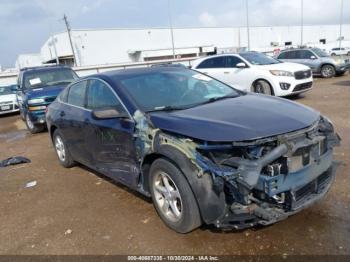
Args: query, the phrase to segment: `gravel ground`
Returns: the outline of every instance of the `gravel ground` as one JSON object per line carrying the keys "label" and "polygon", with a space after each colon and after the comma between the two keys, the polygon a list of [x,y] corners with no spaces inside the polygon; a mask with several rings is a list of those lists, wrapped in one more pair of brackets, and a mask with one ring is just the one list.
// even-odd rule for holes
{"label": "gravel ground", "polygon": [[[341,162],[335,183],[326,198],[312,207],[277,224],[267,227],[251,229],[238,232],[218,232],[209,227],[203,227],[185,235],[177,234],[166,227],[158,217],[150,201],[120,185],[113,182],[81,166],[70,169],[65,169],[59,165],[47,133],[30,136],[18,115],[0,116],[0,160],[11,156],[20,155],[30,158],[32,163],[4,168],[0,169],[0,254],[58,254],[62,255],[79,254],[158,254],[236,255],[277,254],[281,255],[304,254],[350,254],[350,159],[350,75],[326,80],[316,78],[314,89],[298,98],[290,98],[297,102],[313,107],[332,119],[340,135],[343,139],[342,144],[335,152],[335,159]],[[26,183],[37,180],[37,186],[25,188]]]}

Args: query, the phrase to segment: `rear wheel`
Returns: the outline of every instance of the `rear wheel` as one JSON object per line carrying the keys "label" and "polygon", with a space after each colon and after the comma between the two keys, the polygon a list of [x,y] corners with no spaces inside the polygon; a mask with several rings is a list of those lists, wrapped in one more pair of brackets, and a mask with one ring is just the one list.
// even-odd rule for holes
{"label": "rear wheel", "polygon": [[41,125],[35,124],[34,124],[30,118],[28,112],[25,118],[25,122],[28,130],[33,134],[41,132],[45,129],[44,125],[40,124]]}
{"label": "rear wheel", "polygon": [[268,95],[273,95],[273,93],[271,85],[265,80],[258,80],[254,82],[252,87],[252,91],[256,93]]}
{"label": "rear wheel", "polygon": [[179,233],[188,233],[201,225],[201,220],[198,206],[192,191],[187,181],[181,171],[172,163],[164,159],[157,159],[151,166],[149,179],[150,189],[154,206],[164,223],[169,227]]}
{"label": "rear wheel", "polygon": [[323,65],[321,69],[321,73],[322,77],[326,78],[330,78],[335,76],[336,74],[336,72],[334,66],[330,65]]}
{"label": "rear wheel", "polygon": [[73,167],[75,164],[75,162],[70,154],[62,136],[60,132],[56,129],[54,132],[53,137],[53,141],[54,147],[60,163],[63,166],[67,168]]}

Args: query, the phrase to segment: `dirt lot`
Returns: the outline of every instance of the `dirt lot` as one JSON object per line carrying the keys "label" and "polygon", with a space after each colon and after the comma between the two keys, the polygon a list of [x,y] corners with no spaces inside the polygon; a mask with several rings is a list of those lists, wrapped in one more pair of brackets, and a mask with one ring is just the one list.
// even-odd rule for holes
{"label": "dirt lot", "polygon": [[[83,167],[65,169],[59,165],[47,133],[32,135],[25,131],[25,127],[18,115],[0,117],[0,160],[11,156],[20,155],[30,158],[33,163],[0,169],[0,254],[196,254],[200,255],[207,254],[217,255],[224,254],[350,254],[350,139],[350,75],[327,80],[315,79],[315,89],[300,97],[293,100],[315,108],[333,120],[338,132],[343,139],[341,147],[336,150],[335,159],[341,162],[335,183],[327,197],[320,203],[280,223],[264,228],[246,230],[242,232],[218,232],[209,227],[203,227],[187,235],[177,234],[166,227],[158,217],[152,205],[149,201],[127,189],[106,179]],[[36,187],[24,188],[27,182],[37,181]]]}

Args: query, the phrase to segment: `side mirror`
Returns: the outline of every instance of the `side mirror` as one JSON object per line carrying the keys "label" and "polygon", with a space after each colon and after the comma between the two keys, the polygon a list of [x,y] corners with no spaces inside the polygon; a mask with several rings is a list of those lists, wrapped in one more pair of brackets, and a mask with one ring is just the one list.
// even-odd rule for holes
{"label": "side mirror", "polygon": [[121,118],[129,118],[129,117],[125,111],[121,112],[114,108],[102,108],[100,109],[96,109],[92,111],[92,114],[93,118],[100,120],[106,119]]}
{"label": "side mirror", "polygon": [[246,68],[247,67],[245,63],[241,62],[241,63],[236,64],[236,68]]}
{"label": "side mirror", "polygon": [[310,59],[315,60],[317,59],[316,56],[312,55],[310,58]]}

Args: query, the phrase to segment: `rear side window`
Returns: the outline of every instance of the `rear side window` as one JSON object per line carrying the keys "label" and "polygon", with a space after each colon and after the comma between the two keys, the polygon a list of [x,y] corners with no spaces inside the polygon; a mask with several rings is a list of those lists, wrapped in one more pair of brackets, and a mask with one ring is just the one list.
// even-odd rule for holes
{"label": "rear side window", "polygon": [[216,58],[211,58],[207,59],[200,64],[199,65],[197,68],[199,69],[204,68],[225,68],[225,57],[214,57]]}
{"label": "rear side window", "polygon": [[76,106],[83,107],[85,106],[85,102],[86,84],[88,82],[84,81],[82,81],[72,85],[69,89],[69,91],[67,99],[67,103]]}
{"label": "rear side window", "polygon": [[67,103],[68,94],[69,90],[69,88],[65,88],[59,95],[58,97],[60,101],[65,102],[63,103]]}
{"label": "rear side window", "polygon": [[121,103],[109,86],[107,85],[103,82],[99,80],[91,80],[90,81],[87,94],[87,108],[92,110],[96,109],[112,107],[117,109],[119,112],[124,111],[123,107],[122,107]]}
{"label": "rear side window", "polygon": [[289,57],[289,53],[291,52],[283,52],[285,53],[281,53],[278,57],[278,59],[288,59]]}

